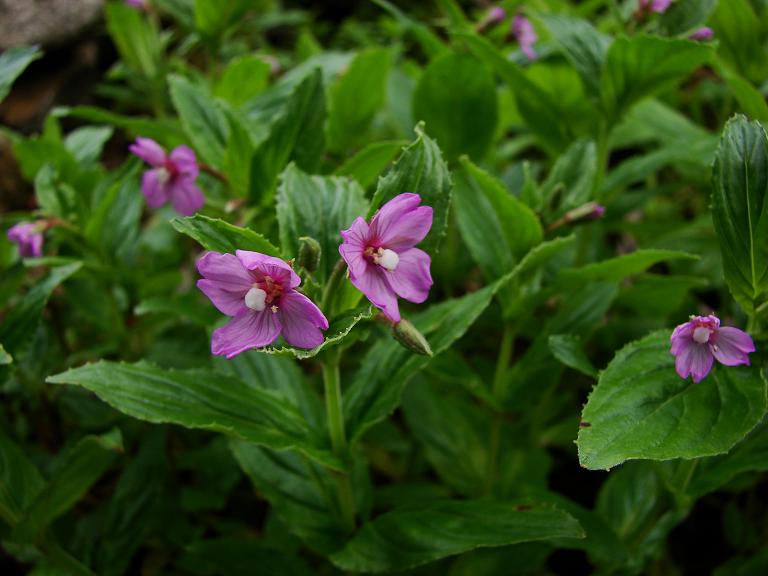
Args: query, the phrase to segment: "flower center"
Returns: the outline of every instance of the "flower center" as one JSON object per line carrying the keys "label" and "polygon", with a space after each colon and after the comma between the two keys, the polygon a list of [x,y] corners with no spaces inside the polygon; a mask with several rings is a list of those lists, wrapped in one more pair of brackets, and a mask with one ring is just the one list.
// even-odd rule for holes
{"label": "flower center", "polygon": [[366,259],[376,264],[389,271],[393,271],[397,268],[399,261],[399,256],[395,251],[379,247],[377,248],[370,246],[365,249],[363,254]]}
{"label": "flower center", "polygon": [[266,306],[266,301],[267,293],[263,290],[254,286],[245,294],[245,305],[250,309],[256,311],[263,311]]}
{"label": "flower center", "polygon": [[693,334],[693,338],[698,344],[703,344],[708,342],[713,331],[706,327],[702,326],[697,326],[694,330]]}

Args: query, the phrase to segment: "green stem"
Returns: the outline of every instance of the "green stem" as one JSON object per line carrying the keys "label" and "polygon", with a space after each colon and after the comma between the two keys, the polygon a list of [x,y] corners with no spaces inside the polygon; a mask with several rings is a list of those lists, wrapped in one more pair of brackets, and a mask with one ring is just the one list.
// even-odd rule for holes
{"label": "green stem", "polygon": [[[348,464],[348,445],[344,425],[343,405],[339,371],[339,364],[340,356],[337,350],[332,349],[327,352],[323,368],[323,375],[327,418],[331,442],[334,453],[343,463]],[[334,472],[337,486],[339,511],[341,519],[345,527],[351,531],[355,526],[355,506],[350,479],[348,472]]]}
{"label": "green stem", "polygon": [[327,316],[331,317],[331,305],[332,307],[334,297],[338,291],[338,287],[344,276],[346,268],[346,263],[341,258],[334,267],[323,291],[320,308]]}
{"label": "green stem", "polygon": [[607,120],[604,118],[600,120],[596,143],[597,163],[597,170],[594,183],[593,197],[596,202],[600,202],[602,195],[602,189],[603,183],[608,166],[609,154],[609,133]]}
{"label": "green stem", "polygon": [[[514,331],[510,322],[506,322],[504,328],[502,339],[499,349],[492,387],[492,394],[497,404],[503,405],[507,372],[513,349],[514,339]],[[501,441],[501,436],[503,421],[503,413],[496,411],[492,420],[489,442],[489,448],[485,479],[485,495],[492,495],[498,472],[498,464]]]}

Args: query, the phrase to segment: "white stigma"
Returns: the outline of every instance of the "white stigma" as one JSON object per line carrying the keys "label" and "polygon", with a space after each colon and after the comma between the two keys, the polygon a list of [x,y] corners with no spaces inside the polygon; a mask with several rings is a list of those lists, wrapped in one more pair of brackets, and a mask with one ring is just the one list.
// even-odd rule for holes
{"label": "white stigma", "polygon": [[694,329],[693,335],[693,339],[698,343],[703,344],[708,342],[711,334],[711,330],[705,327],[699,326]]}
{"label": "white stigma", "polygon": [[156,173],[157,179],[160,184],[164,184],[168,182],[170,178],[170,173],[166,168],[162,167],[157,169]]}
{"label": "white stigma", "polygon": [[399,263],[399,257],[397,253],[389,249],[379,249],[379,254],[375,258],[375,263],[390,271],[394,271]]}
{"label": "white stigma", "polygon": [[245,295],[245,305],[250,309],[257,311],[263,311],[266,307],[265,299],[267,295],[265,291],[253,286]]}

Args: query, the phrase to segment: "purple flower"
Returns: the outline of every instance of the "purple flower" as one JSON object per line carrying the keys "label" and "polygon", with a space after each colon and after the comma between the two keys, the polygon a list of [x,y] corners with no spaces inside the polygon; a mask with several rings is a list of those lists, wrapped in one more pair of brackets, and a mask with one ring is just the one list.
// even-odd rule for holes
{"label": "purple flower", "polygon": [[676,372],[684,379],[690,374],[696,384],[708,375],[715,358],[722,364],[732,366],[750,363],[748,354],[755,351],[754,343],[748,334],[734,327],[720,327],[720,320],[714,315],[707,316],[691,316],[689,321],[676,327],[671,336],[671,353],[676,356]]}
{"label": "purple flower", "polygon": [[714,36],[714,32],[711,28],[707,27],[701,27],[689,35],[689,40],[702,41],[706,41],[711,40]]}
{"label": "purple flower", "polygon": [[125,4],[133,8],[144,10],[148,7],[148,0],[124,0]]}
{"label": "purple flower", "polygon": [[142,189],[149,207],[155,209],[165,204],[170,200],[175,210],[182,215],[189,216],[198,211],[204,204],[205,200],[202,192],[195,183],[199,170],[194,151],[186,146],[178,146],[169,154],[156,142],[148,138],[139,137],[129,148],[131,152],[155,168],[145,172],[142,179]]}
{"label": "purple flower", "polygon": [[658,13],[664,13],[669,7],[673,0],[640,0],[640,10],[649,10]]}
{"label": "purple flower", "polygon": [[361,217],[356,218],[349,229],[340,232],[344,240],[338,250],[348,265],[350,281],[356,287],[393,322],[400,322],[400,317],[397,300],[398,296],[414,303],[421,303],[427,298],[432,282],[430,271],[430,256],[414,246],[426,236],[432,226],[433,210],[428,206],[420,206],[421,198],[418,194],[406,193],[397,196],[382,206],[371,220],[370,225]]}
{"label": "purple flower", "polygon": [[20,256],[25,258],[32,257],[42,257],[44,221],[34,223],[25,222],[19,223],[7,230],[7,238],[18,246]]}
{"label": "purple flower", "polygon": [[533,60],[537,58],[537,54],[533,47],[537,39],[537,35],[530,21],[524,15],[517,13],[513,20],[511,30],[519,45],[521,50],[529,60]]}
{"label": "purple flower", "polygon": [[213,354],[231,358],[246,350],[272,344],[281,334],[290,345],[304,348],[315,348],[325,340],[321,331],[328,329],[328,321],[318,307],[304,295],[294,289],[301,283],[300,278],[285,261],[255,252],[237,250],[236,255],[207,252],[197,261],[197,267],[204,279],[198,280],[197,286],[221,312],[234,318],[226,325],[214,331],[212,337],[211,350]]}
{"label": "purple flower", "polygon": [[476,28],[479,33],[497,25],[506,18],[506,12],[501,6],[493,6],[486,14],[481,21],[477,24]]}

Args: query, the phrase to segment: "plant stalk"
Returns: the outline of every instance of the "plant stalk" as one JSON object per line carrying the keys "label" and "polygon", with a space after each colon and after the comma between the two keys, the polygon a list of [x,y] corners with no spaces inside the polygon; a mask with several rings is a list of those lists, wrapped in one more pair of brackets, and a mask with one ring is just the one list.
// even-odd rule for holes
{"label": "plant stalk", "polygon": [[[505,393],[506,377],[514,342],[514,331],[510,322],[506,322],[501,343],[499,349],[492,387],[492,395],[498,404],[502,404]],[[488,496],[492,495],[498,472],[498,464],[501,441],[501,436],[503,420],[503,414],[497,411],[494,415],[491,427],[487,465],[485,479],[485,492]]]}

